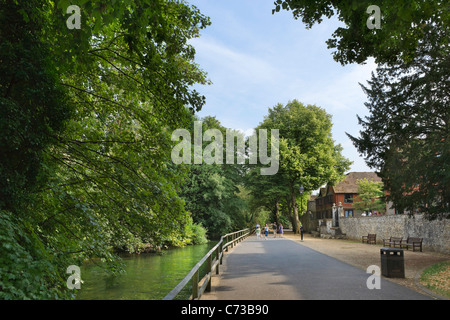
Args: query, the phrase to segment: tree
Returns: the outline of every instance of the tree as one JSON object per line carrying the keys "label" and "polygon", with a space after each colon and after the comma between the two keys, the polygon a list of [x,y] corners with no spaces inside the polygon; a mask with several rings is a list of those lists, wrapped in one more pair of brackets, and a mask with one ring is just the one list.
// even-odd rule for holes
{"label": "tree", "polygon": [[[322,109],[313,105],[304,105],[295,99],[284,106],[279,104],[269,110],[268,114],[257,129],[279,129],[280,135],[279,145],[280,155],[280,169],[278,174],[282,177],[284,187],[286,191],[285,195],[289,195],[288,203],[291,207],[291,219],[295,233],[300,233],[300,224],[298,214],[297,198],[299,187],[303,186],[306,192],[315,190],[325,183],[339,181],[352,162],[340,155],[341,146],[335,144],[331,134],[331,116]],[[260,178],[264,181],[264,177]]]}
{"label": "tree", "polygon": [[354,203],[355,209],[359,210],[366,211],[373,213],[375,211],[380,212],[380,211],[384,212],[386,209],[386,202],[384,196],[384,187],[382,182],[375,182],[366,178],[357,181],[358,189],[358,196],[355,202],[354,198]]}
{"label": "tree", "polygon": [[206,75],[194,62],[194,50],[187,40],[199,36],[199,30],[209,25],[209,20],[195,8],[182,1],[167,0],[115,1],[109,4],[99,1],[80,1],[82,23],[80,29],[69,30],[66,25],[68,1],[18,1],[0,0],[0,72],[1,112],[0,207],[1,219],[0,238],[8,244],[1,247],[2,267],[0,296],[8,298],[53,298],[73,296],[67,289],[64,277],[67,266],[81,263],[88,258],[97,257],[105,261],[112,270],[116,270],[118,258],[114,250],[134,251],[145,241],[157,246],[166,243],[186,243],[192,222],[177,192],[184,174],[182,168],[172,165],[170,154],[173,145],[169,132],[189,121],[186,105],[192,111],[200,111],[205,99],[191,87],[196,83],[207,84]]}
{"label": "tree", "polygon": [[379,67],[369,83],[370,88],[362,86],[369,99],[367,106],[371,115],[365,119],[357,118],[364,129],[360,138],[350,137],[360,153],[364,155],[369,166],[379,171],[385,185],[389,192],[388,199],[392,201],[397,211],[414,213],[418,210],[426,213],[430,219],[449,214],[450,210],[448,154],[450,140],[448,128],[449,116],[449,88],[448,75],[450,68],[448,59],[449,53],[450,15],[447,2],[438,0],[424,0],[406,1],[388,0],[378,4],[381,10],[381,29],[370,29],[365,25],[369,16],[366,10],[373,1],[335,1],[277,0],[275,12],[283,9],[292,10],[295,18],[301,18],[308,27],[334,15],[345,24],[347,28],[338,28],[328,42],[329,48],[335,49],[334,58],[342,64],[355,63],[364,63],[368,57],[374,57]]}
{"label": "tree", "polygon": [[251,194],[251,208],[253,212],[258,212],[262,207],[266,211],[271,212],[270,218],[278,224],[280,215],[280,205],[284,196],[289,192],[284,183],[283,176],[280,172],[274,175],[261,175],[261,164],[247,166],[249,167],[245,177],[244,184]]}
{"label": "tree", "polygon": [[[239,195],[241,191],[239,187],[242,183],[242,178],[241,165],[235,164],[219,164],[213,163],[211,164],[205,163],[205,154],[201,164],[195,164],[185,165],[187,171],[187,175],[181,187],[181,195],[185,202],[185,208],[190,212],[195,223],[199,223],[207,229],[210,237],[217,239],[222,235],[240,228],[247,223],[245,216],[245,202]],[[201,120],[202,136],[205,136],[205,132],[210,129],[217,129],[222,137],[226,137],[226,133],[227,129],[221,125],[219,121],[214,117],[207,116]],[[191,135],[191,141],[194,145],[194,121],[197,121],[197,117],[191,116],[191,123],[187,128]],[[222,140],[222,154],[218,155],[223,159],[226,159],[226,139]],[[212,143],[202,139],[202,148],[204,155],[207,151],[206,147]],[[194,151],[194,147],[190,148],[192,154]]]}
{"label": "tree", "polygon": [[397,211],[413,213],[417,210],[427,213],[427,217],[434,218],[450,213],[450,170],[449,163],[450,137],[449,124],[450,120],[449,103],[450,89],[448,79],[449,68],[449,46],[440,47],[443,38],[448,44],[449,27],[442,29],[437,29],[426,34],[417,51],[414,59],[408,63],[399,63],[391,66],[381,65],[366,86],[362,86],[368,97],[366,105],[371,114],[363,119],[358,117],[360,123],[363,127],[359,137],[349,136],[361,154],[365,155],[368,165],[378,170],[389,192],[388,199],[392,200]]}
{"label": "tree", "polygon": [[0,299],[54,299],[58,297],[68,297],[64,292],[64,284],[61,280],[63,262],[60,256],[52,256],[53,250],[45,246],[45,239],[40,237],[33,222],[37,215],[33,210],[33,204],[40,200],[35,194],[47,180],[48,176],[42,175],[45,165],[44,152],[54,141],[53,137],[64,130],[66,122],[72,114],[73,108],[69,103],[66,92],[59,82],[57,64],[53,61],[49,44],[40,38],[44,21],[42,15],[33,21],[24,19],[23,13],[30,12],[36,5],[33,1],[16,4],[12,1],[0,1],[0,196]]}
{"label": "tree", "polygon": [[[52,136],[62,131],[66,122],[72,114],[73,108],[69,105],[67,95],[64,89],[60,84],[56,64],[52,60],[51,49],[49,45],[40,39],[40,33],[43,26],[40,18],[35,21],[26,21],[20,11],[20,7],[9,0],[1,5],[0,14],[0,22],[2,27],[0,31],[0,133],[0,152],[1,156],[0,167],[0,208],[14,212],[18,212],[20,207],[29,201],[30,193],[34,193],[43,161],[43,152],[49,144],[54,143]],[[32,9],[32,3],[27,3],[22,6],[23,13]]]}
{"label": "tree", "polygon": [[[377,63],[393,63],[399,61],[408,62],[415,56],[422,40],[432,27],[446,28],[449,24],[448,2],[439,0],[386,0],[382,1],[360,0],[343,1],[325,0],[316,1],[302,0],[276,0],[273,12],[277,12],[282,9],[291,10],[295,19],[301,18],[309,29],[316,23],[321,23],[324,18],[329,18],[335,15],[345,26],[336,29],[332,38],[327,41],[328,48],[336,49],[333,53],[334,59],[342,64],[357,63],[363,63],[370,57],[374,57]],[[366,24],[371,14],[367,12],[370,5],[378,5],[381,12],[381,29],[369,29]],[[437,45],[446,45],[445,41]]]}

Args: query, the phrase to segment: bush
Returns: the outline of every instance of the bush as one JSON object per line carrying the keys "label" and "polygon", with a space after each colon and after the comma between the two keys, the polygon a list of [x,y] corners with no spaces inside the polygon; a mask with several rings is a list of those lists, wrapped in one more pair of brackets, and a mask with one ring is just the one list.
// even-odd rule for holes
{"label": "bush", "polygon": [[54,256],[50,255],[38,237],[22,222],[15,219],[13,214],[7,211],[0,211],[0,299],[12,300],[31,299],[51,299],[70,298],[72,295],[65,286],[65,270],[61,267],[62,263]]}
{"label": "bush", "polygon": [[200,244],[204,244],[208,242],[207,235],[207,229],[203,227],[201,223],[194,223],[192,217],[188,216],[187,223],[185,227],[185,235],[187,244],[191,244],[193,245]]}
{"label": "bush", "polygon": [[208,240],[206,234],[207,234],[207,230],[200,224],[195,223],[191,225],[191,229],[192,233],[191,237],[193,245],[194,244],[205,244]]}

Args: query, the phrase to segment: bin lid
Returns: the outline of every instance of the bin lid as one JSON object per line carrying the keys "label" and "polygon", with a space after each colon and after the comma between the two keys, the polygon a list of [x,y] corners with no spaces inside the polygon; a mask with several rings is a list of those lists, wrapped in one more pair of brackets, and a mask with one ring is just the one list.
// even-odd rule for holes
{"label": "bin lid", "polygon": [[380,253],[386,253],[390,252],[403,253],[404,251],[403,249],[397,248],[393,248],[387,247],[389,248],[382,248],[380,249]]}

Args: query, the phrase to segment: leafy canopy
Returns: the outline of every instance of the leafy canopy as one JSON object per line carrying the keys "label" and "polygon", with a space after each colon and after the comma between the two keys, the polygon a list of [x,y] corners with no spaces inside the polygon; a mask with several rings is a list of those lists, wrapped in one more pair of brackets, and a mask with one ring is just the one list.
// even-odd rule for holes
{"label": "leafy canopy", "polygon": [[[344,26],[336,28],[331,38],[327,42],[328,48],[335,49],[333,53],[334,59],[344,65],[351,63],[363,63],[370,57],[374,57],[377,63],[393,63],[397,61],[410,61],[415,56],[422,40],[432,27],[444,28],[450,24],[448,6],[447,1],[435,0],[385,0],[381,1],[363,0],[319,0],[315,1],[305,0],[276,0],[273,12],[277,12],[283,9],[291,11],[295,19],[301,19],[309,29],[316,23],[321,23],[324,18],[330,18],[335,15],[339,21],[343,22]],[[367,10],[370,5],[378,5],[381,11],[381,29],[369,29],[366,24],[370,16]],[[444,41],[438,44],[445,45]]]}
{"label": "leafy canopy", "polygon": [[358,190],[358,194],[357,198],[354,202],[355,209],[364,211],[373,212],[375,211],[380,212],[384,212],[386,209],[386,202],[384,196],[384,186],[382,182],[375,182],[366,178],[357,181]]}
{"label": "leafy canopy", "polygon": [[[170,153],[172,146],[169,133],[175,128],[186,124],[189,118],[186,106],[192,111],[200,110],[206,99],[191,87],[194,83],[207,84],[206,74],[194,62],[195,50],[188,44],[188,40],[199,35],[199,30],[209,25],[209,19],[184,1],[160,0],[112,1],[52,1],[42,0],[16,1],[0,0],[0,7],[0,127],[2,134],[0,138],[0,214],[3,222],[0,229],[2,239],[8,238],[8,245],[1,247],[2,267],[7,272],[0,272],[1,294],[3,298],[52,298],[72,296],[65,286],[66,268],[73,264],[80,265],[85,258],[98,257],[116,271],[118,266],[114,250],[137,251],[145,242],[158,246],[166,243],[182,245],[189,242],[195,227],[177,192],[185,172],[171,163]],[[79,5],[81,10],[81,28],[69,30],[66,25],[68,5]],[[15,267],[18,254],[22,263]],[[27,281],[37,274],[36,281]]]}
{"label": "leafy canopy", "polygon": [[342,147],[332,139],[331,130],[332,126],[331,117],[325,110],[314,105],[305,105],[294,99],[285,105],[279,104],[268,110],[268,114],[257,129],[279,129],[280,171],[274,176],[256,176],[251,170],[249,176],[250,186],[254,188],[253,192],[259,196],[263,195],[272,201],[274,207],[281,197],[287,197],[287,206],[292,209],[290,215],[295,232],[299,232],[299,224],[297,198],[299,187],[303,186],[306,193],[315,190],[325,183],[334,183],[342,179],[344,173],[349,167],[351,162],[341,155]]}
{"label": "leafy canopy", "polygon": [[363,88],[369,98],[366,105],[370,112],[369,116],[358,119],[364,130],[360,132],[360,137],[350,137],[361,154],[365,156],[368,165],[380,171],[386,186],[390,192],[389,197],[399,212],[407,211],[413,214],[417,209],[428,214],[431,219],[450,212],[450,170],[449,165],[450,135],[449,130],[450,114],[449,103],[450,91],[448,77],[450,66],[448,57],[450,53],[448,45],[442,47],[440,43],[444,41],[448,44],[449,26],[444,29],[435,29],[426,34],[412,61],[408,63],[398,63],[391,66],[382,65]]}

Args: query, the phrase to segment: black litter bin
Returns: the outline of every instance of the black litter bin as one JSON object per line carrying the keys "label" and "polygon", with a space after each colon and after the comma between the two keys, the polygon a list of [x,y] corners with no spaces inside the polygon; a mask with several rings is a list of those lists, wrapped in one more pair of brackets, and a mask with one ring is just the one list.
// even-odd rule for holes
{"label": "black litter bin", "polygon": [[402,249],[392,248],[380,248],[381,262],[381,272],[383,276],[391,278],[405,278],[404,263],[404,252]]}

